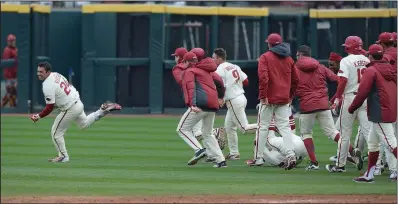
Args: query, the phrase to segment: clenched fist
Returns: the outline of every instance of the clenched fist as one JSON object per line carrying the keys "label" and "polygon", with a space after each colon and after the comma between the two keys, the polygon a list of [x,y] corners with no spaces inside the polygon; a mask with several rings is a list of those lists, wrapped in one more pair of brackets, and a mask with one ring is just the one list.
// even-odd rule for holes
{"label": "clenched fist", "polygon": [[37,122],[40,118],[39,114],[32,114],[34,115],[30,115],[32,116],[30,117],[33,122]]}

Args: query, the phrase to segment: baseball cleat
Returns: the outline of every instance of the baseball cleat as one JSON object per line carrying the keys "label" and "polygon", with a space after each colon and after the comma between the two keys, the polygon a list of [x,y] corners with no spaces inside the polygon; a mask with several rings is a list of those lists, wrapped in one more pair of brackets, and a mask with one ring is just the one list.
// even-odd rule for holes
{"label": "baseball cleat", "polygon": [[229,153],[229,155],[228,153],[225,157],[225,159],[230,160],[240,160],[240,155],[238,154],[233,155]]}
{"label": "baseball cleat", "polygon": [[376,166],[378,167],[375,167],[374,175],[377,176],[383,175],[381,174],[384,172],[384,168],[382,167]]}
{"label": "baseball cleat", "polygon": [[290,170],[294,168],[296,168],[296,157],[294,156],[290,156],[286,158],[288,159],[287,160],[286,164],[287,164],[285,168],[285,170]]}
{"label": "baseball cleat", "polygon": [[102,110],[109,113],[110,112],[115,111],[123,109],[122,108],[119,104],[110,102],[106,102],[101,105],[101,110]]}
{"label": "baseball cleat", "polygon": [[264,164],[263,160],[259,161],[259,160],[252,159],[254,160],[248,160],[245,162],[249,167],[252,166],[260,166],[264,165]]}
{"label": "baseball cleat", "polygon": [[373,183],[374,181],[375,180],[371,178],[367,178],[366,176],[363,176],[355,178],[354,177],[353,181],[359,183]]}
{"label": "baseball cleat", "polygon": [[336,165],[329,164],[325,166],[326,170],[331,173],[337,172],[341,173],[346,171],[345,168],[345,166],[341,167],[337,167]]}
{"label": "baseball cleat", "polygon": [[397,181],[397,171],[391,171],[390,174],[389,180],[392,181]]}
{"label": "baseball cleat", "polygon": [[213,167],[216,168],[226,168],[227,166],[227,165],[226,161],[221,161],[223,162],[220,162],[214,165]]}
{"label": "baseball cleat", "polygon": [[56,157],[52,159],[48,159],[49,162],[57,163],[58,162],[63,162],[61,163],[67,162],[69,161],[69,157],[59,156]]}
{"label": "baseball cleat", "polygon": [[306,171],[315,170],[319,170],[319,165],[317,161],[315,162],[310,161],[308,166],[306,167]]}
{"label": "baseball cleat", "polygon": [[206,156],[206,148],[205,148],[198,150],[195,154],[193,158],[188,162],[188,165],[195,165],[198,161]]}
{"label": "baseball cleat", "polygon": [[337,155],[335,156],[333,156],[329,158],[329,161],[334,162],[338,161],[337,160]]}

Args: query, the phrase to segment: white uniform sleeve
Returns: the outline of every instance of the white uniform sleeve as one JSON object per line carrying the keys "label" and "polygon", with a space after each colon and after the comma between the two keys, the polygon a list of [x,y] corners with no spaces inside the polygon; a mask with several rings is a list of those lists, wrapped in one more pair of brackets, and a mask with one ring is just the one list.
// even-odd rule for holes
{"label": "white uniform sleeve", "polygon": [[340,62],[340,68],[338,72],[338,76],[341,76],[347,78],[349,77],[349,65],[350,67],[348,60],[344,59],[343,58]]}
{"label": "white uniform sleeve", "polygon": [[45,98],[46,104],[54,104],[55,102],[55,91],[54,86],[49,86],[44,85],[43,88],[43,93]]}

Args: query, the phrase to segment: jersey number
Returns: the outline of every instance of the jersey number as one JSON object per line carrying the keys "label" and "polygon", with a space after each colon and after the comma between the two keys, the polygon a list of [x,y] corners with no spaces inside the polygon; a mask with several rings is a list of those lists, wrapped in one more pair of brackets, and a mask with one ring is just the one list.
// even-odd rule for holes
{"label": "jersey number", "polygon": [[69,88],[70,85],[66,82],[64,81],[60,83],[60,87],[63,88],[64,91],[66,95],[69,95],[71,91]]}
{"label": "jersey number", "polygon": [[364,74],[365,69],[357,69],[357,81],[359,84],[361,79],[363,72]]}
{"label": "jersey number", "polygon": [[232,71],[232,74],[235,79],[236,79],[235,82],[237,83],[238,82],[240,78],[238,70],[236,70],[236,69]]}

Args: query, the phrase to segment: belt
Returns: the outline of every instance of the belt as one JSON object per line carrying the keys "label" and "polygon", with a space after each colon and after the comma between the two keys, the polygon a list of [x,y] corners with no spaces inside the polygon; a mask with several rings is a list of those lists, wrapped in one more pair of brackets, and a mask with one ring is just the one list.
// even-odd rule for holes
{"label": "belt", "polygon": [[350,94],[357,95],[357,92],[349,92],[351,93],[347,93],[345,94]]}

